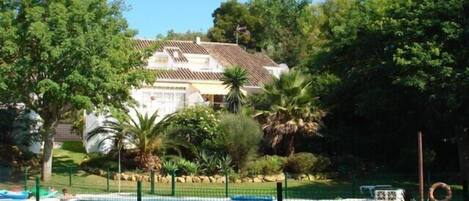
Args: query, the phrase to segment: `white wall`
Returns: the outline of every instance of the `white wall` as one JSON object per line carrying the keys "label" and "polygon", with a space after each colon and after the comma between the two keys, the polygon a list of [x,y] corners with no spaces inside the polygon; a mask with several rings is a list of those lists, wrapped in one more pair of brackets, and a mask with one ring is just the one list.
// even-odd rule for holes
{"label": "white wall", "polygon": [[[223,68],[216,59],[209,55],[199,54],[184,54],[188,61],[189,62],[183,63],[174,62],[167,52],[163,51],[164,52],[155,52],[152,56],[148,58],[148,63],[147,68],[154,69],[170,69],[183,68],[187,68],[193,71],[223,72]],[[157,58],[164,57],[168,60],[166,63],[159,62]]]}
{"label": "white wall", "polygon": [[[33,130],[29,131],[32,133],[37,133],[42,125],[42,121],[41,117],[36,113],[37,112],[31,111],[28,115],[30,119],[35,120],[37,123],[33,129]],[[39,154],[41,153],[42,143],[40,140],[38,141],[32,142],[28,149],[28,150],[32,152],[32,153]]]}
{"label": "white wall", "polygon": [[83,143],[85,147],[85,149],[87,153],[96,152],[100,152],[107,153],[110,149],[112,145],[112,141],[108,141],[104,143],[103,143],[101,147],[98,147],[99,142],[100,142],[105,138],[108,136],[105,134],[100,134],[88,140],[87,136],[89,132],[99,127],[104,125],[104,123],[106,120],[106,115],[100,114],[102,115],[98,115],[94,113],[89,113],[91,114],[84,114],[85,116],[85,122],[83,134]]}
{"label": "white wall", "polygon": [[[157,120],[160,120],[167,115],[177,111],[179,109],[188,106],[205,103],[204,101],[196,89],[190,87],[190,84],[184,83],[158,83],[153,86],[132,90],[131,95],[138,103],[137,110],[142,113],[152,113],[158,110],[159,116]],[[97,115],[92,113],[85,116],[85,128],[83,132],[83,143],[87,152],[108,152],[112,144],[110,141],[108,143],[104,143],[102,147],[98,147],[98,143],[108,135],[102,134],[92,138],[88,142],[86,137],[88,133],[99,126],[103,126],[103,122],[106,120],[105,115]],[[183,94],[185,98],[179,102],[168,102],[164,100],[171,100],[171,93],[174,101],[179,99],[173,97]],[[133,111],[129,114],[134,118]],[[151,96],[154,96],[153,101]],[[162,93],[163,97],[160,97]]]}
{"label": "white wall", "polygon": [[[218,61],[211,56],[210,55],[190,54],[185,54],[185,55],[189,62],[187,64],[187,68],[190,68],[191,71],[219,72],[223,72],[223,67],[218,62]],[[202,62],[205,61],[207,62]]]}
{"label": "white wall", "polygon": [[278,78],[282,74],[288,72],[289,70],[288,66],[284,64],[282,64],[277,67],[278,66],[264,66],[265,69],[272,75],[273,75]]}

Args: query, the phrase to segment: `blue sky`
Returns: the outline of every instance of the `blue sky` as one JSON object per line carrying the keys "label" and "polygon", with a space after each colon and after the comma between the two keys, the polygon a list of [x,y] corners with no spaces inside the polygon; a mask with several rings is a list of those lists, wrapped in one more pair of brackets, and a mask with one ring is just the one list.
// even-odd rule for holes
{"label": "blue sky", "polygon": [[129,11],[123,12],[131,28],[138,30],[138,37],[147,38],[154,38],[158,34],[165,34],[168,30],[172,29],[178,32],[184,32],[188,30],[195,31],[205,31],[213,25],[213,19],[211,15],[216,8],[219,7],[222,0],[125,0],[126,4],[130,7]]}
{"label": "blue sky", "polygon": [[[126,4],[130,10],[123,12],[131,28],[138,30],[138,37],[145,38],[155,38],[157,34],[165,34],[168,30],[172,29],[178,32],[186,32],[187,30],[196,31],[207,31],[213,24],[213,19],[211,15],[216,8],[220,6],[220,3],[225,0],[125,0]],[[245,2],[248,0],[240,0],[240,2]]]}

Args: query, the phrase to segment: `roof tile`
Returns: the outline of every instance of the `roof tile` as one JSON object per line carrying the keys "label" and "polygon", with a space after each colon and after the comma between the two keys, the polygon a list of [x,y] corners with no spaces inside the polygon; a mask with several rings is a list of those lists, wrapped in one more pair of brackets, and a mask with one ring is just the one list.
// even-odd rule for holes
{"label": "roof tile", "polygon": [[223,73],[213,72],[207,72],[191,71],[190,69],[186,68],[177,68],[179,69],[171,70],[157,70],[157,80],[160,79],[165,79],[186,80],[219,80],[223,77]]}
{"label": "roof tile", "polygon": [[209,54],[204,48],[197,44],[191,41],[178,41],[174,40],[170,41],[162,40],[153,40],[139,39],[135,39],[134,42],[134,47],[137,49],[144,49],[151,46],[152,45],[157,45],[157,51],[163,51],[164,46],[165,47],[178,47],[183,53],[188,54]]}
{"label": "roof tile", "polygon": [[[247,86],[259,86],[272,80],[272,76],[263,66],[277,66],[279,65],[263,53],[257,53],[253,54],[249,53],[236,44],[226,43],[203,42],[199,44],[191,41],[173,41],[151,40],[147,40],[135,39],[135,48],[142,49],[149,47],[151,45],[158,45],[156,52],[157,51],[163,51],[164,48],[176,62],[187,62],[187,59],[181,52],[185,54],[201,54],[210,55],[218,61],[223,67],[239,66],[247,70],[249,82]],[[224,74],[217,72],[208,72],[192,71],[188,68],[179,68],[175,70],[160,70],[157,77],[160,79],[196,80],[220,80]],[[179,52],[176,54],[182,54],[178,58],[174,58],[174,52]]]}

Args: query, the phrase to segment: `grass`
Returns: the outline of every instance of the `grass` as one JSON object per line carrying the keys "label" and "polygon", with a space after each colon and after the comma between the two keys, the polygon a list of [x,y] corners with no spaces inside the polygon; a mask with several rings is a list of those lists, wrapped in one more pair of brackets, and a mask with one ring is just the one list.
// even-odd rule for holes
{"label": "grass", "polygon": [[[416,197],[418,186],[414,178],[398,176],[380,177],[372,177],[360,178],[357,180],[327,180],[314,182],[308,181],[304,181],[288,180],[288,185],[287,194],[288,198],[321,199],[354,198],[363,198],[368,196],[360,194],[359,189],[360,185],[370,185],[388,184],[396,187],[403,188],[410,192]],[[48,187],[53,187],[57,189],[68,188],[72,193],[87,194],[103,194],[108,193],[107,188],[107,178],[90,174],[82,171],[72,174],[72,186],[69,186],[70,179],[68,173],[54,173],[52,182],[42,183],[41,186]],[[206,184],[196,183],[176,183],[176,196],[216,197],[225,197],[225,184],[218,184],[210,183]],[[276,182],[268,183],[243,183],[241,184],[229,183],[229,195],[267,195],[276,196]],[[165,183],[155,183],[155,190],[157,195],[171,195],[171,184]],[[127,181],[121,181],[121,192],[136,192],[137,186],[137,182]],[[452,185],[454,200],[461,200],[461,186],[456,185]],[[118,181],[113,180],[109,180],[109,192],[118,192]],[[145,181],[142,184],[142,191],[146,194],[150,193],[150,183]],[[34,186],[34,182],[30,179],[29,186]]]}
{"label": "grass", "polygon": [[[359,194],[359,185],[371,185],[388,184],[396,187],[403,188],[411,192],[415,197],[418,188],[416,176],[388,175],[373,175],[375,176],[362,177],[354,179],[328,180],[316,182],[289,180],[286,193],[289,198],[325,199],[348,198],[358,198],[367,196]],[[73,193],[103,194],[108,193],[107,188],[107,181],[106,177],[89,174],[83,171],[74,171],[71,178],[72,185],[70,187],[70,175],[64,168],[70,166],[79,166],[86,158],[86,154],[81,142],[65,142],[61,148],[55,149],[53,158],[54,170],[53,176],[51,182],[41,183],[42,187],[53,187],[57,189],[67,188]],[[176,183],[176,196],[218,197],[225,197],[225,184]],[[240,184],[230,183],[228,190],[229,195],[267,195],[276,196],[276,182],[269,183],[246,183]],[[155,189],[157,195],[171,195],[171,185],[167,183],[155,183]],[[137,186],[137,182],[125,181],[121,181],[121,192],[136,192]],[[18,178],[18,181],[10,183],[4,182],[0,182],[0,189],[24,185],[24,180]],[[452,185],[454,198],[453,200],[461,200],[462,187],[457,185]],[[118,181],[113,180],[109,180],[109,192],[118,192]],[[143,193],[150,193],[150,182],[142,182],[143,188]],[[33,176],[29,179],[28,184],[29,188],[34,186]]]}
{"label": "grass", "polygon": [[60,148],[58,148],[54,149],[53,154],[53,163],[54,167],[59,168],[71,166],[79,166],[85,159],[87,155],[82,143],[82,142],[77,141],[79,142],[64,142]]}
{"label": "grass", "polygon": [[[72,187],[69,186],[69,176],[65,173],[55,173],[51,182],[42,184],[42,186],[50,186],[58,189],[67,188],[76,193],[83,193],[98,194],[107,193],[107,181],[105,177],[88,174],[81,172],[72,176]],[[306,182],[291,180],[288,183],[291,197],[299,198],[322,197],[335,197],[339,193],[343,196],[351,195],[351,190],[349,183],[343,182],[328,181],[312,182]],[[225,196],[225,184],[203,183],[176,183],[176,195],[179,196],[217,197],[221,197]],[[276,195],[276,182],[271,182],[267,183],[243,183],[241,184],[229,183],[229,195],[247,194],[252,195]],[[167,183],[156,183],[155,191],[159,195],[171,195],[171,184]],[[121,192],[136,192],[137,183],[129,181],[121,181]],[[110,192],[118,192],[118,181],[110,180]],[[144,193],[150,193],[150,183],[146,181],[142,183]],[[33,185],[32,180],[29,185]]]}

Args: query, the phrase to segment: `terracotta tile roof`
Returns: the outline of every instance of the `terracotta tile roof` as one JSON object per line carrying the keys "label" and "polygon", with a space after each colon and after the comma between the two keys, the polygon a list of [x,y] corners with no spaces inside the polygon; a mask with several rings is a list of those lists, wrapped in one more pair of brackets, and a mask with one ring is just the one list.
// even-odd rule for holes
{"label": "terracotta tile roof", "polygon": [[163,51],[164,46],[165,47],[178,47],[183,53],[188,54],[210,54],[204,48],[192,41],[175,41],[151,40],[139,39],[135,39],[134,42],[134,47],[137,49],[144,49],[152,45],[158,45],[157,51]]}
{"label": "terracotta tile roof", "polygon": [[[143,49],[151,45],[162,44],[158,47],[157,51],[167,50],[171,57],[175,60],[173,53],[175,52],[187,54],[203,54],[210,55],[218,61],[223,67],[228,67],[237,65],[247,70],[249,82],[247,86],[259,86],[272,80],[272,76],[263,66],[278,66],[278,64],[276,63],[263,53],[257,53],[253,54],[249,53],[236,44],[226,43],[203,42],[199,44],[192,41],[171,41],[149,40],[135,39],[135,48],[139,49]],[[218,80],[222,77],[222,73],[210,72],[200,72],[192,71],[188,68],[180,68],[176,70],[169,70],[161,71],[157,78],[164,79],[195,80]],[[188,58],[184,57],[185,58],[178,59],[177,62],[186,62]]]}
{"label": "terracotta tile roof", "polygon": [[164,47],[164,48],[168,53],[172,59],[174,61],[178,63],[187,63],[188,61],[188,60],[184,55],[181,50],[177,47]]}
{"label": "terracotta tile roof", "polygon": [[280,66],[269,57],[263,53],[256,53],[252,55],[256,57],[256,59],[259,59],[259,62],[262,62],[264,66],[274,66],[278,67]]}
{"label": "terracotta tile roof", "polygon": [[260,53],[254,54],[249,53],[244,50],[239,46],[234,44],[224,43],[218,43],[204,42],[200,44],[217,60],[225,67],[233,66],[237,65],[247,70],[249,79],[249,86],[260,86],[264,83],[271,81],[272,77],[269,73],[263,66],[279,66],[265,55]]}
{"label": "terracotta tile roof", "polygon": [[175,70],[156,70],[157,72],[157,80],[160,79],[167,79],[186,80],[220,80],[223,76],[223,74],[218,72],[205,72],[191,71],[190,69],[186,68],[179,68]]}

